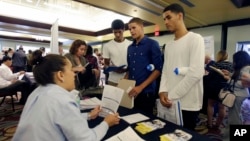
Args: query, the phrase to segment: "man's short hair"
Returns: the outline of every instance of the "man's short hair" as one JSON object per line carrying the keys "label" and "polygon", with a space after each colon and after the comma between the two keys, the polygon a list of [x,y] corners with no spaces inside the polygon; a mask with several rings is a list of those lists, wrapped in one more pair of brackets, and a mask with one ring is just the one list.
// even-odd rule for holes
{"label": "man's short hair", "polygon": [[45,51],[45,47],[40,47],[40,50]]}
{"label": "man's short hair", "polygon": [[128,23],[130,24],[133,23],[136,23],[140,25],[144,25],[144,21],[141,19],[137,17],[132,18]]}
{"label": "man's short hair", "polygon": [[111,25],[111,28],[114,30],[124,29],[125,27],[124,22],[122,20],[118,19],[117,19],[113,21]]}
{"label": "man's short hair", "polygon": [[94,48],[94,52],[95,52],[99,51],[98,48]]}
{"label": "man's short hair", "polygon": [[19,48],[19,50],[23,50],[23,46],[21,45]]}
{"label": "man's short hair", "polygon": [[163,13],[167,11],[170,11],[174,13],[182,13],[183,15],[183,19],[185,16],[184,8],[180,5],[176,3],[172,3],[174,4],[170,4],[169,6],[165,7],[165,10],[164,8]]}

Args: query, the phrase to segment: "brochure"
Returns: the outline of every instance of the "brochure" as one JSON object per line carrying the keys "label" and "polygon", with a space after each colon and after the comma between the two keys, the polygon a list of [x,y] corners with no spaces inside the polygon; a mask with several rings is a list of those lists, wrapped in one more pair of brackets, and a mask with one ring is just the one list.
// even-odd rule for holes
{"label": "brochure", "polygon": [[102,96],[101,105],[101,111],[99,115],[103,117],[104,117],[109,114],[113,114],[117,112],[119,106],[124,93],[124,90],[120,88],[113,86],[109,85],[105,85],[104,88]]}
{"label": "brochure", "polygon": [[173,133],[169,133],[161,135],[160,137],[160,141],[189,141],[192,137],[192,135],[182,130],[178,129],[176,129]]}

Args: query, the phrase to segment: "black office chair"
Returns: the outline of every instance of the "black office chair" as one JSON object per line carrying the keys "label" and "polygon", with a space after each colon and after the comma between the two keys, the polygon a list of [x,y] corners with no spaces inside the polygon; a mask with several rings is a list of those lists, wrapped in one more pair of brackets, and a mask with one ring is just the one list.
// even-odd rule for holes
{"label": "black office chair", "polygon": [[1,100],[0,107],[2,105],[8,95],[9,96],[11,97],[11,100],[13,112],[15,111],[14,102],[14,96],[13,98],[14,94],[18,99],[17,92],[18,91],[11,91],[7,92],[1,91],[1,88],[0,91],[0,97],[3,97],[2,102]]}

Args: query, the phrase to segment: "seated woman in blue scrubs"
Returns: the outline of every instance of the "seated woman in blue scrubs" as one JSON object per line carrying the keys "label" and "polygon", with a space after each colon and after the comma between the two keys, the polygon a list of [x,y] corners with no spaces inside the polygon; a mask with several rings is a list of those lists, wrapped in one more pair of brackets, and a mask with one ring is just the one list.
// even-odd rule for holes
{"label": "seated woman in blue scrubs", "polygon": [[100,107],[99,106],[94,109],[88,113],[81,113],[78,105],[72,93],[70,93],[75,87],[74,81],[75,75],[74,71],[72,69],[72,64],[66,57],[58,55],[53,54],[49,54],[44,57],[39,58],[34,62],[38,62],[33,70],[34,76],[36,81],[39,85],[31,94],[28,99],[23,110],[18,126],[13,138],[13,141],[42,141],[40,140],[49,141],[97,141],[102,139],[105,135],[110,126],[114,125],[119,124],[120,119],[118,117],[118,113],[112,114],[107,115],[104,119],[100,124],[93,128],[89,128],[87,120],[90,119],[95,119],[98,115],[100,111]]}

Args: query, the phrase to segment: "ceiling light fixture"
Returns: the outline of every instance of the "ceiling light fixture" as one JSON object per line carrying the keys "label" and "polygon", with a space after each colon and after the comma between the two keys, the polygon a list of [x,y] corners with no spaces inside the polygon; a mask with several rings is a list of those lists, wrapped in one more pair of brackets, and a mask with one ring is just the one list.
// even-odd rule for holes
{"label": "ceiling light fixture", "polygon": [[[127,23],[132,17],[127,16],[112,12],[112,11],[102,9],[85,4],[74,1],[68,0],[44,1],[40,1],[40,3],[25,3],[21,1],[17,1],[1,0],[1,6],[0,11],[1,15],[5,16],[32,21],[49,24],[55,23],[56,19],[59,19],[59,26],[82,30],[90,31],[95,32],[106,29],[110,28],[110,23],[115,19],[120,19]],[[72,4],[68,5],[69,1]],[[8,10],[10,9],[16,9],[14,10]],[[67,5],[64,4],[67,3]]]}

